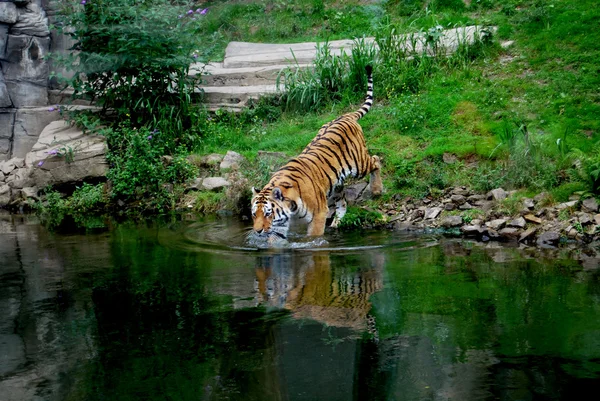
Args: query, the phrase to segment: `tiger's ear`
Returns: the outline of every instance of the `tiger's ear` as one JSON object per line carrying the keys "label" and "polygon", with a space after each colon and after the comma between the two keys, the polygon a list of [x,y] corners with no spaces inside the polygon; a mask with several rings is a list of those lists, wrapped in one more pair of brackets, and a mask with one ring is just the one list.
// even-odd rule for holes
{"label": "tiger's ear", "polygon": [[283,195],[281,189],[278,187],[274,187],[272,191],[272,196],[274,200],[281,201],[283,200]]}
{"label": "tiger's ear", "polygon": [[255,196],[257,195],[261,192],[254,187],[252,187],[252,192],[254,197]]}

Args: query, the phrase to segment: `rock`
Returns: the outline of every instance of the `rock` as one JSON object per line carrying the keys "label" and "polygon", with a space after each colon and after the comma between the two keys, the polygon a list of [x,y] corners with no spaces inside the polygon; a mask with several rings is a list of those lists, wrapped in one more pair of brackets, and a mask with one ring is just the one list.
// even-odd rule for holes
{"label": "rock", "polygon": [[453,203],[449,202],[447,203],[445,203],[444,208],[447,211],[451,211],[455,209],[455,205]]}
{"label": "rock", "polygon": [[508,194],[506,191],[501,188],[498,188],[493,190],[488,193],[487,199],[492,199],[496,201],[500,201],[506,198],[507,198]]}
{"label": "rock", "polygon": [[507,221],[507,219],[495,219],[485,223],[486,227],[488,227],[496,231],[501,229],[502,228],[503,228]]}
{"label": "rock", "polygon": [[456,187],[452,189],[451,193],[454,195],[461,195],[465,197],[469,196],[470,192],[469,190],[463,187]]}
{"label": "rock", "polygon": [[222,161],[220,165],[220,169],[223,170],[235,169],[239,169],[242,164],[245,160],[243,156],[238,153],[232,151],[228,151]]}
{"label": "rock", "polygon": [[442,210],[442,209],[438,207],[434,207],[432,208],[428,208],[425,210],[424,219],[426,220],[430,219],[434,219],[438,217]]}
{"label": "rock", "polygon": [[579,201],[575,200],[573,201],[565,202],[558,205],[556,207],[557,210],[561,210],[569,208],[575,208],[578,202]]}
{"label": "rock", "polygon": [[531,214],[528,214],[524,216],[524,219],[527,221],[532,222],[537,224],[541,224],[543,220]]}
{"label": "rock", "polygon": [[13,172],[14,178],[9,184],[13,189],[21,189],[27,187],[33,186],[34,182],[32,177],[33,167],[22,168],[18,169]]}
{"label": "rock", "polygon": [[11,33],[19,35],[42,36],[50,36],[48,20],[45,16],[45,12],[36,4],[30,2],[26,7],[17,9],[18,15],[17,21],[11,28]]}
{"label": "rock", "polygon": [[461,232],[466,235],[469,236],[475,236],[481,233],[482,231],[480,225],[476,225],[472,224],[474,225],[465,225],[461,227]]}
{"label": "rock", "polygon": [[524,228],[526,224],[526,222],[524,218],[523,217],[519,217],[519,218],[513,220],[509,222],[508,221],[508,226],[511,227],[520,228]]}
{"label": "rock", "polygon": [[467,201],[473,203],[479,201],[484,201],[488,198],[485,195],[476,194],[468,196]]}
{"label": "rock", "polygon": [[587,225],[592,223],[592,219],[590,215],[586,213],[582,213],[584,214],[581,214],[578,220],[583,225]]}
{"label": "rock", "polygon": [[[106,148],[104,136],[96,135],[86,135],[79,129],[71,126],[64,121],[56,121],[51,123],[43,130],[31,151],[25,156],[25,165],[33,168],[32,176],[33,184],[24,186],[34,186],[41,188],[51,185],[84,181],[90,178],[106,177],[108,167],[105,156]],[[52,155],[52,151],[60,151],[67,153],[63,157],[56,155]]]}
{"label": "rock", "polygon": [[533,228],[530,228],[521,234],[519,238],[519,242],[523,242],[528,240],[532,238],[537,229],[536,227],[531,227]]}
{"label": "rock", "polygon": [[224,157],[223,155],[216,153],[211,153],[211,154],[204,156],[200,159],[200,165],[203,167],[212,167],[222,163]]}
{"label": "rock", "polygon": [[473,209],[473,207],[470,203],[466,202],[458,207],[460,208],[458,209],[463,210],[469,210]]}
{"label": "rock", "polygon": [[462,225],[462,217],[460,216],[447,216],[442,220],[441,224],[443,227],[448,228],[458,227]]}
{"label": "rock", "polygon": [[202,186],[205,190],[214,191],[218,191],[226,187],[231,185],[230,182],[225,179],[221,177],[207,177],[209,178],[205,178],[202,182]]}
{"label": "rock", "polygon": [[541,246],[557,246],[560,240],[560,234],[556,232],[550,231],[549,231],[540,235],[537,240],[537,244]]}
{"label": "rock", "polygon": [[598,211],[598,204],[595,198],[586,198],[582,203],[583,210],[594,213]]}
{"label": "rock", "polygon": [[0,185],[0,207],[6,206],[10,203],[11,195],[11,190],[9,186],[5,184],[4,185]]}
{"label": "rock", "polygon": [[16,169],[24,166],[24,160],[21,158],[13,158],[4,162],[0,163],[0,170],[6,175],[10,174],[12,171]]}
{"label": "rock", "polygon": [[537,195],[532,199],[536,202],[539,202],[545,200],[547,197],[548,199],[548,193],[544,192],[541,193]]}
{"label": "rock", "polygon": [[529,209],[530,210],[534,209],[535,205],[534,200],[528,198],[523,200],[523,205],[525,209]]}
{"label": "rock", "polygon": [[18,15],[16,6],[12,3],[0,2],[0,23],[11,24],[16,24]]}
{"label": "rock", "polygon": [[346,199],[349,204],[354,204],[361,200],[361,196],[365,190],[368,184],[364,182],[360,182],[358,183],[346,186],[345,189]]}
{"label": "rock", "polygon": [[465,197],[463,195],[459,195],[455,194],[450,197],[450,199],[453,203],[457,205],[461,205],[465,203],[466,201]]}
{"label": "rock", "polygon": [[447,164],[452,164],[456,163],[457,159],[456,155],[449,153],[445,152],[444,154],[443,152],[443,162]]}
{"label": "rock", "polygon": [[14,106],[18,108],[28,106],[46,106],[48,102],[48,91],[47,84],[49,72],[47,56],[49,52],[50,42],[50,36],[44,37],[20,35],[16,35],[12,31],[8,36],[4,58],[8,61],[2,65],[5,78],[5,83],[11,100]]}
{"label": "rock", "polygon": [[516,228],[510,227],[507,227],[503,228],[498,232],[501,237],[509,239],[517,239],[515,238],[519,236],[519,230]]}
{"label": "rock", "polygon": [[21,193],[24,199],[30,199],[39,200],[38,191],[39,190],[35,187],[25,187],[21,189]]}
{"label": "rock", "polygon": [[195,190],[201,190],[203,189],[202,184],[203,178],[197,178],[192,182],[187,184],[186,189],[186,191]]}
{"label": "rock", "polygon": [[486,212],[492,209],[494,205],[494,202],[492,201],[480,200],[475,202],[474,201],[473,205],[485,212]]}
{"label": "rock", "polygon": [[595,214],[594,217],[594,222],[599,225],[600,225],[600,214]]}

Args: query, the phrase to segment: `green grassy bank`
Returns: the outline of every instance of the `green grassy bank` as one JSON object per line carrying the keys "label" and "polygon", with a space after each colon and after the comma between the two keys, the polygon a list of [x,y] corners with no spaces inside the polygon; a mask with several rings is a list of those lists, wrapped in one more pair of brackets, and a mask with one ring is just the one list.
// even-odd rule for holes
{"label": "green grassy bank", "polygon": [[[197,6],[206,10],[201,21],[192,27],[193,39],[205,59],[220,60],[227,43],[232,40],[259,42],[293,42],[374,36],[380,45],[397,34],[423,32],[435,43],[435,34],[441,29],[477,24],[498,27],[491,41],[482,40],[469,47],[463,47],[452,57],[415,57],[409,60],[392,48],[375,57],[366,47],[342,69],[335,70],[341,61],[324,55],[318,68],[299,76],[288,72],[288,96],[263,100],[239,115],[220,112],[211,115],[195,105],[177,127],[168,126],[169,114],[157,114],[147,121],[111,121],[114,142],[122,137],[143,139],[159,130],[166,144],[154,151],[133,152],[118,146],[112,157],[123,162],[113,166],[113,187],[132,188],[147,185],[141,180],[132,184],[133,177],[146,174],[150,167],[140,167],[149,156],[156,165],[162,153],[173,155],[183,164],[185,155],[239,151],[251,161],[247,174],[249,185],[262,186],[268,175],[252,162],[259,150],[283,152],[292,157],[311,140],[322,124],[361,105],[365,89],[355,75],[362,63],[374,63],[375,106],[361,122],[371,152],[382,156],[386,193],[378,202],[387,203],[391,198],[437,196],[443,188],[461,185],[483,192],[500,186],[530,194],[548,191],[555,201],[565,201],[574,191],[597,196],[600,185],[600,149],[598,142],[600,99],[600,10],[594,0],[516,1],[475,0],[335,1],[264,1],[206,1]],[[195,173],[186,165],[156,175],[155,192],[160,193],[165,183],[183,182]],[[167,210],[176,206],[176,195],[170,194],[157,202],[151,210]],[[143,198],[143,194],[127,194],[129,200]],[[326,82],[323,72],[338,74]],[[124,109],[121,120],[131,115]],[[113,203],[124,196],[112,196]],[[223,197],[208,197],[221,202]]]}

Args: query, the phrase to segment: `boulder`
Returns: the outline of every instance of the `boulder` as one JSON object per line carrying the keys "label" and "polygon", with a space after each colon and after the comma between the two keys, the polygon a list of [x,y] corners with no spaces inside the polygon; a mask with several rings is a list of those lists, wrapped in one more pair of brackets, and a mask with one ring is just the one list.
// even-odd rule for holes
{"label": "boulder", "polygon": [[460,208],[458,209],[463,210],[469,210],[473,209],[473,207],[470,203],[466,202],[458,207]]}
{"label": "boulder", "polygon": [[561,210],[569,208],[575,208],[578,202],[578,200],[572,200],[574,201],[565,202],[558,204],[556,207],[557,210]]}
{"label": "boulder", "polygon": [[243,156],[238,153],[232,151],[228,151],[222,161],[220,165],[220,169],[223,170],[235,169],[239,169],[242,164],[245,160]]}
{"label": "boulder", "polygon": [[497,231],[503,228],[507,221],[507,219],[495,219],[485,223],[486,227],[490,228],[496,231]]}
{"label": "boulder", "polygon": [[231,185],[230,182],[225,179],[221,177],[206,177],[202,182],[202,186],[205,190],[214,191],[218,191],[226,187]]}
{"label": "boulder", "polygon": [[584,211],[591,212],[593,213],[598,212],[598,204],[595,198],[586,198],[582,203],[582,207]]}
{"label": "boulder", "polygon": [[519,230],[516,228],[510,227],[507,227],[503,228],[498,232],[500,236],[506,239],[517,239],[515,238],[519,236]]}
{"label": "boulder", "polygon": [[442,209],[438,207],[434,207],[432,208],[428,208],[425,210],[424,219],[428,220],[429,219],[434,219],[438,217],[442,210]]}
{"label": "boulder", "polygon": [[537,228],[536,227],[532,227],[520,234],[519,238],[519,242],[522,242],[527,241],[533,238],[533,236],[537,230]]}
{"label": "boulder", "polygon": [[366,182],[361,182],[346,186],[345,189],[346,199],[349,204],[354,204],[361,200],[362,195],[365,191],[365,190],[368,185]]}
{"label": "boulder", "polygon": [[24,160],[21,158],[13,158],[11,159],[0,163],[0,169],[5,175],[9,175],[14,170],[18,168],[24,167]]}
{"label": "boulder", "polygon": [[556,232],[551,231],[543,233],[539,236],[537,240],[537,244],[541,246],[557,246],[560,240],[560,234]]}
{"label": "boulder", "polygon": [[463,195],[455,194],[451,196],[450,199],[453,203],[457,205],[461,205],[465,203],[466,202],[466,198]]}
{"label": "boulder", "polygon": [[507,198],[508,194],[506,191],[501,188],[498,188],[493,190],[488,193],[488,199],[492,199],[496,201],[500,201],[506,198]]}
{"label": "boulder", "polygon": [[447,216],[442,220],[441,224],[443,227],[448,228],[458,227],[462,225],[463,221],[461,220],[463,220],[461,216]]}
{"label": "boulder", "polygon": [[481,234],[482,230],[480,226],[480,225],[473,224],[471,225],[465,225],[461,227],[461,230],[465,235],[470,236],[475,236]]}
{"label": "boulder", "polygon": [[[5,83],[2,71],[0,69],[0,108],[5,108],[12,107],[12,101],[9,94],[8,89]],[[1,31],[0,33],[0,54],[3,54],[3,47],[2,42]],[[4,134],[0,129],[0,137]]]}
{"label": "boulder", "polygon": [[31,176],[33,183],[26,186],[34,186],[41,188],[51,185],[66,183],[80,182],[90,178],[105,177],[108,170],[108,166],[105,156],[106,149],[105,138],[99,135],[86,135],[78,128],[72,127],[63,120],[51,122],[42,132],[38,140],[25,158],[25,164],[33,169]]}
{"label": "boulder", "polygon": [[520,228],[524,228],[526,224],[526,222],[524,218],[523,217],[519,217],[519,218],[513,220],[507,223],[509,224],[506,224],[510,227]]}
{"label": "boulder", "polygon": [[530,210],[534,209],[535,205],[535,203],[533,199],[529,199],[527,198],[523,200],[523,207],[526,209]]}
{"label": "boulder", "polygon": [[9,182],[9,186],[14,189],[23,189],[21,188],[32,186],[34,182],[32,176],[33,171],[33,167],[27,167],[23,168],[19,168],[13,172],[13,179]]}

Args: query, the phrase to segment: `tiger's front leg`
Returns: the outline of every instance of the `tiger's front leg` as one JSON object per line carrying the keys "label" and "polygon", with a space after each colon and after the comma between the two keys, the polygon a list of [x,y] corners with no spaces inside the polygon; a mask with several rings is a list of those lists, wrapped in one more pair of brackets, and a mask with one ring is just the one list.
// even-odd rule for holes
{"label": "tiger's front leg", "polygon": [[317,210],[313,215],[313,218],[308,227],[308,236],[321,236],[324,234],[327,216],[328,209]]}

